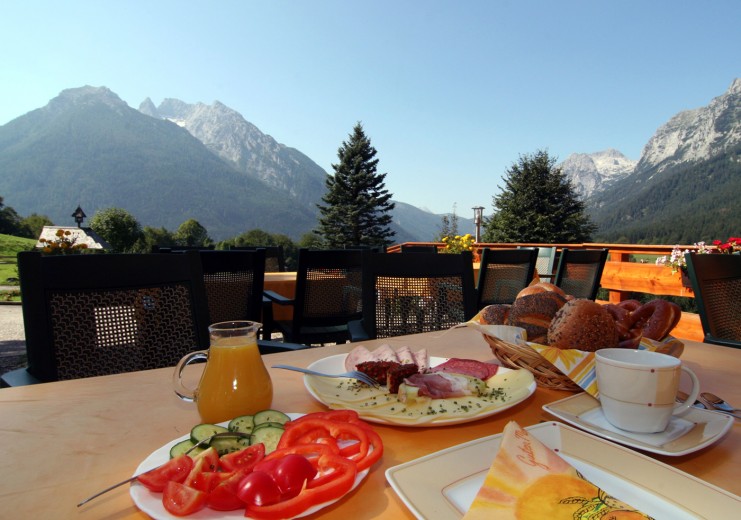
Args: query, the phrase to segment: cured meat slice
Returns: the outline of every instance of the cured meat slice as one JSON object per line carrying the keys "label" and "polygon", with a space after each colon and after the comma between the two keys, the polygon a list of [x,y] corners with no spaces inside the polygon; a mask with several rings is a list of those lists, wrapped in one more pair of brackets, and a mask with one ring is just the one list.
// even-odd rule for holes
{"label": "cured meat slice", "polygon": [[[453,397],[460,397],[468,395],[474,395],[480,391],[475,384],[472,384],[471,378],[463,375],[440,372],[435,373],[417,373],[405,379],[404,382],[407,387],[417,388],[416,395],[436,399],[443,399]],[[402,401],[405,397],[400,390],[399,397]]]}
{"label": "cured meat slice", "polygon": [[447,361],[430,369],[433,372],[442,372],[462,374],[478,378],[485,381],[497,373],[499,366],[492,363],[487,363],[475,360],[456,358],[452,358]]}
{"label": "cured meat slice", "polygon": [[373,356],[371,352],[365,347],[361,345],[354,348],[350,351],[345,359],[344,364],[346,371],[351,371],[356,370],[357,365],[364,362],[373,360]]}

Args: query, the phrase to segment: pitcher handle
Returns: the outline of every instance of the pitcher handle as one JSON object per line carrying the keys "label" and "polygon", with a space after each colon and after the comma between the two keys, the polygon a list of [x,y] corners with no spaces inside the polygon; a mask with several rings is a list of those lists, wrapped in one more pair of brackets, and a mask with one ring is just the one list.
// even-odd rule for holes
{"label": "pitcher handle", "polygon": [[189,402],[195,401],[195,389],[190,389],[183,384],[182,377],[182,372],[189,363],[198,360],[207,360],[208,356],[208,351],[205,350],[201,351],[194,351],[184,356],[178,363],[173,374],[173,387],[176,394],[183,400]]}

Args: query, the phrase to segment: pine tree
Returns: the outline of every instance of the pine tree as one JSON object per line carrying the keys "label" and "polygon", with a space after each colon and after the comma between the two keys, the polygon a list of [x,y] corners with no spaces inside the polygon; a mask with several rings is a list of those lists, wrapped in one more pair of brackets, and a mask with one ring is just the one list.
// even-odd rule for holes
{"label": "pine tree", "polygon": [[389,227],[392,221],[390,213],[396,205],[390,201],[392,195],[385,188],[384,180],[387,174],[377,174],[376,150],[364,133],[362,125],[357,123],[347,142],[343,142],[338,151],[339,164],[332,164],[335,174],[326,179],[327,192],[321,199],[326,205],[317,204],[320,212],[318,229],[314,232],[322,237],[323,244],[328,247],[342,247],[348,245],[387,246],[395,233]]}
{"label": "pine tree", "polygon": [[520,156],[519,161],[510,167],[504,180],[505,186],[501,193],[493,198],[494,214],[485,221],[485,229],[483,239],[488,242],[569,243],[589,242],[596,228],[585,212],[585,204],[577,195],[573,186],[561,169],[555,167],[555,159],[550,157],[547,152],[541,150],[531,155]]}

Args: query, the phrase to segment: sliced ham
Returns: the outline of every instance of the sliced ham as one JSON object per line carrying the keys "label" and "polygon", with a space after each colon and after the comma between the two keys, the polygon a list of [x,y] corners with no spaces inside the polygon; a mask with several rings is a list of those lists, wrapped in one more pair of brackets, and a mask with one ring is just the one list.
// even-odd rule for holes
{"label": "sliced ham", "polygon": [[372,353],[364,346],[357,346],[350,351],[345,359],[344,365],[346,371],[351,371],[355,370],[357,365],[364,362],[372,361],[373,357]]}
{"label": "sliced ham", "polygon": [[383,344],[377,349],[372,352],[373,357],[372,361],[386,361],[399,362],[398,356],[391,346],[387,344]]}
{"label": "sliced ham", "polygon": [[435,373],[418,373],[404,379],[406,385],[418,388],[418,395],[429,397],[433,399],[439,399],[469,395],[473,393],[469,387],[469,381],[463,376],[441,372]]}
{"label": "sliced ham", "polygon": [[409,347],[404,346],[399,348],[396,352],[397,357],[400,364],[412,364],[412,363],[416,364],[413,353]]}
{"label": "sliced ham", "polygon": [[447,361],[430,369],[433,372],[442,372],[460,374],[471,376],[485,381],[497,373],[499,366],[492,363],[487,363],[475,360],[455,358],[452,358]]}
{"label": "sliced ham", "polygon": [[414,360],[415,364],[419,367],[419,372],[425,372],[429,367],[429,357],[427,352],[424,348],[414,352]]}

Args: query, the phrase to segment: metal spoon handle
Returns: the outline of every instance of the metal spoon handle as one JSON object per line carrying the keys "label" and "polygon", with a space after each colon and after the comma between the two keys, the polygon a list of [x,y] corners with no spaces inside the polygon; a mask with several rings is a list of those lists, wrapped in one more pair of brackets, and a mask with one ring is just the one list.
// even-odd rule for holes
{"label": "metal spoon handle", "polygon": [[[163,466],[164,464],[163,464],[146,471],[140,473],[127,479],[112,485],[85,499],[78,503],[77,508],[96,498],[110,491],[128,483],[135,481],[142,475],[155,470]],[[201,440],[185,452],[186,455],[190,453],[195,449],[203,445],[208,443],[215,438],[224,437],[250,437],[250,435],[242,432],[220,432]]]}

